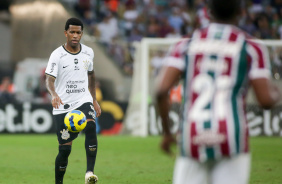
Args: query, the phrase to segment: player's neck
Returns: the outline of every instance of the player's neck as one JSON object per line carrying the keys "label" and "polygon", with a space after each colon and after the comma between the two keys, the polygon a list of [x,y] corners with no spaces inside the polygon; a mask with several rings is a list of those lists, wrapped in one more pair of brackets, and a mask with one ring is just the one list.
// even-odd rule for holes
{"label": "player's neck", "polygon": [[79,52],[81,48],[80,49],[81,45],[80,44],[76,47],[72,47],[66,43],[65,42],[64,47],[67,51],[71,53],[75,53]]}
{"label": "player's neck", "polygon": [[226,20],[221,20],[215,19],[211,22],[216,23],[223,24],[236,25],[237,21],[236,23],[236,19],[228,20],[224,21]]}

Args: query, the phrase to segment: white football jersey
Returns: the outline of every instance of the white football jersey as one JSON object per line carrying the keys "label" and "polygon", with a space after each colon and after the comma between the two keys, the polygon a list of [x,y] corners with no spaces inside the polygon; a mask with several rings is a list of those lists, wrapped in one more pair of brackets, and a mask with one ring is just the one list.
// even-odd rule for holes
{"label": "white football jersey", "polygon": [[77,53],[74,54],[69,52],[62,46],[53,51],[49,59],[45,74],[49,75],[56,78],[55,83],[55,90],[61,99],[64,105],[61,104],[58,109],[53,108],[53,115],[65,113],[77,108],[83,104],[87,102],[93,102],[93,99],[89,91],[88,86],[88,71],[93,71],[93,65],[94,53],[91,48],[81,44],[81,50]]}

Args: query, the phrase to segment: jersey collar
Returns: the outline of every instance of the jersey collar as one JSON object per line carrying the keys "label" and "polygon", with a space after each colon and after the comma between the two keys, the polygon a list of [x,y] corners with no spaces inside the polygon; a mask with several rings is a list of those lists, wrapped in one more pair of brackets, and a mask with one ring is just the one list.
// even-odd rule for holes
{"label": "jersey collar", "polygon": [[68,54],[76,55],[80,53],[82,49],[82,45],[80,43],[80,50],[78,52],[74,53],[70,52],[66,49],[64,45],[62,45],[62,46],[66,52],[70,53]]}

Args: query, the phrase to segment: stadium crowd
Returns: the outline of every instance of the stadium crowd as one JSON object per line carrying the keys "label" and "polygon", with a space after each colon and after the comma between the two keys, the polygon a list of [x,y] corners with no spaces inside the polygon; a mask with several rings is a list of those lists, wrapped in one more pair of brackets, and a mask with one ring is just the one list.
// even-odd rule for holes
{"label": "stadium crowd", "polygon": [[[70,5],[89,27],[90,34],[96,36],[101,44],[105,47],[106,52],[113,56],[118,65],[123,68],[126,73],[132,74],[132,58],[134,50],[131,45],[135,41],[140,41],[143,37],[160,38],[171,38],[190,37],[192,32],[197,28],[205,27],[209,23],[210,19],[205,0],[116,0],[106,0],[102,1],[94,0],[62,0]],[[242,11],[242,16],[238,18],[239,27],[259,39],[282,39],[282,0],[245,0]]]}

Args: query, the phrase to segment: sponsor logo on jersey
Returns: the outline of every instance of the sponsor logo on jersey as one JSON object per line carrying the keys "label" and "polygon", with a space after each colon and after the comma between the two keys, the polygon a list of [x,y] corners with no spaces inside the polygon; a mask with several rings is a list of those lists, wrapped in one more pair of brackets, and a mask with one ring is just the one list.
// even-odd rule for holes
{"label": "sponsor logo on jersey", "polygon": [[81,53],[89,56],[91,55],[86,51],[85,51]]}
{"label": "sponsor logo on jersey", "polygon": [[222,143],[226,140],[226,136],[224,134],[220,134],[217,132],[210,130],[205,130],[194,137],[193,140],[192,140],[195,145],[202,145],[209,146],[218,145]]}
{"label": "sponsor logo on jersey", "polygon": [[71,93],[81,93],[85,92],[85,88],[81,88],[83,89],[68,89],[67,88],[66,93],[70,94]]}
{"label": "sponsor logo on jersey", "polygon": [[66,56],[68,55],[66,54],[61,53],[60,59],[61,59]]}
{"label": "sponsor logo on jersey", "polygon": [[75,102],[70,105],[73,106],[77,104],[79,102]]}
{"label": "sponsor logo on jersey", "polygon": [[56,63],[52,63],[52,65],[50,73],[52,73],[54,70],[55,65],[56,67]]}

